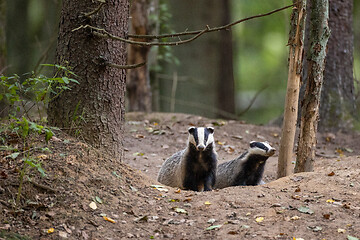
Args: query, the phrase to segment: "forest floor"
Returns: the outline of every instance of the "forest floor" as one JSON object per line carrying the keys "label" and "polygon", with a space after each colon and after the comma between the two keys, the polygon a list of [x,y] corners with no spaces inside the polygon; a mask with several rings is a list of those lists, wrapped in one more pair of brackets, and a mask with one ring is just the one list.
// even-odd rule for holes
{"label": "forest floor", "polygon": [[[124,141],[125,153],[124,164],[118,164],[106,154],[60,132],[49,143],[50,153],[38,153],[37,156],[46,172],[46,176],[42,177],[33,169],[28,172],[22,191],[20,209],[14,212],[13,205],[19,185],[19,171],[22,162],[18,159],[5,158],[11,151],[2,151],[0,157],[0,239],[126,239],[130,238],[147,239],[325,239],[347,239],[352,240],[360,238],[360,134],[355,132],[324,133],[318,135],[317,155],[314,172],[295,174],[276,180],[277,162],[277,153],[267,161],[264,177],[266,185],[233,187],[207,192],[197,192],[181,190],[161,185],[156,181],[157,172],[165,159],[186,146],[188,126],[214,126],[216,145],[220,163],[235,158],[247,149],[250,140],[267,141],[278,150],[281,129],[277,127],[249,125],[238,121],[213,120],[193,115],[157,113],[130,113],[126,115],[125,137]],[[9,144],[17,145],[17,140],[9,138]],[[45,142],[40,141],[33,144],[46,146]]]}

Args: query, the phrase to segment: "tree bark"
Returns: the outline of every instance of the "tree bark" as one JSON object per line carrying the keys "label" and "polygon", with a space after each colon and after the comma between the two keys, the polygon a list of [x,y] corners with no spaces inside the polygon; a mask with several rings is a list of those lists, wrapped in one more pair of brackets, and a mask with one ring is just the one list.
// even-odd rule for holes
{"label": "tree bark", "polygon": [[354,45],[353,38],[353,31],[352,27],[353,21],[352,15],[353,7],[353,1],[351,0],[346,1],[338,0],[329,0],[329,25],[331,32],[328,44],[328,50],[324,76],[324,83],[321,100],[319,130],[322,131],[331,130],[335,131],[342,128],[348,130],[351,126],[351,120],[355,110],[355,98],[353,72],[353,49]]}
{"label": "tree bark", "polygon": [[[152,109],[152,97],[149,77],[148,64],[144,65],[144,66],[133,69],[128,69],[127,88],[127,94],[129,102],[129,111],[141,111],[150,112]],[[144,35],[149,34],[148,14],[149,0],[133,0],[131,6],[130,12],[131,16],[131,29],[134,34],[140,35]],[[150,47],[134,45],[129,46],[128,60],[128,64],[136,64],[144,62],[148,62],[147,61],[148,54],[150,50]],[[136,41],[148,41],[145,39],[136,39]]]}
{"label": "tree bark", "polygon": [[285,102],[284,117],[281,137],[278,162],[278,178],[286,176],[292,173],[292,165],[294,142],[296,129],[299,93],[301,76],[303,52],[303,47],[305,27],[306,11],[306,0],[299,0],[301,1],[292,0],[296,5],[293,9],[291,17],[291,27],[289,35],[289,67],[287,89]]}
{"label": "tree bark", "polygon": [[[78,28],[87,24],[102,28],[115,35],[123,37],[127,37],[129,12],[128,11],[128,0],[107,0],[98,12],[88,17],[83,15],[91,12],[99,7],[100,1],[74,0],[64,0],[61,15],[59,34],[56,56],[58,64],[70,66],[75,73],[80,84],[71,84],[71,91],[65,91],[49,103],[48,114],[48,120],[50,124],[61,128],[79,129],[81,136],[95,147],[103,149],[120,161],[123,155],[123,133],[125,86],[126,70],[111,67],[107,64],[126,65],[126,48],[124,43],[92,35],[89,29]],[[74,135],[75,131],[69,132]]]}
{"label": "tree bark", "polygon": [[[4,0],[0,0],[0,75],[4,75],[7,67],[6,64],[6,46],[5,25],[6,1]],[[2,99],[1,101],[0,99],[0,119],[5,117],[8,116],[9,110],[9,104],[4,100],[6,99]],[[1,88],[0,91],[2,90]]]}
{"label": "tree bark", "polygon": [[313,165],[315,157],[316,137],[318,122],[320,98],[323,81],[323,74],[325,66],[326,48],[330,33],[328,22],[328,15],[329,9],[328,0],[314,0],[309,3],[309,8],[308,16],[310,17],[309,21],[310,25],[308,29],[310,36],[309,47],[307,51],[307,81],[306,88],[301,108],[301,113],[300,132],[297,153],[297,159],[295,167],[295,173],[307,171],[308,172],[313,171]]}
{"label": "tree bark", "polygon": [[[220,42],[219,46],[220,58],[219,75],[217,79],[217,108],[228,113],[235,114],[235,87],[233,71],[233,57],[232,36],[230,28],[229,30],[223,31],[220,32]],[[223,5],[221,13],[222,18],[221,25],[225,25],[231,22],[230,13],[230,4],[229,0],[222,1]],[[220,113],[219,112],[218,117],[229,118],[228,116]]]}

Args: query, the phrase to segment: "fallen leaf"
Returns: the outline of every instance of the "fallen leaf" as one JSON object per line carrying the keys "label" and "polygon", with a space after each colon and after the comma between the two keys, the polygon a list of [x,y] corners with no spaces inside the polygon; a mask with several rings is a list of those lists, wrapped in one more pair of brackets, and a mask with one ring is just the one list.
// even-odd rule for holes
{"label": "fallen leaf", "polygon": [[222,225],[215,225],[211,226],[205,229],[206,230],[211,230],[216,229],[222,227]]}
{"label": "fallen leaf", "polygon": [[326,219],[330,219],[330,216],[332,215],[328,214],[323,214],[323,217]]}
{"label": "fallen leaf", "polygon": [[264,217],[259,217],[254,220],[259,223],[264,221]]}
{"label": "fallen leaf", "polygon": [[180,202],[180,199],[169,199],[169,202]]}
{"label": "fallen leaf", "polygon": [[151,187],[159,191],[168,192],[168,190],[169,189],[165,188],[165,186],[159,185],[152,185],[149,187]]}
{"label": "fallen leaf", "polygon": [[116,221],[108,217],[104,216],[103,215],[103,219],[112,223],[116,223]]}
{"label": "fallen leaf", "polygon": [[297,211],[308,214],[312,214],[315,212],[313,211],[309,208],[304,206],[302,206],[296,209],[299,210]]}
{"label": "fallen leaf", "polygon": [[328,172],[328,176],[334,176],[335,174],[333,171],[329,173]]}
{"label": "fallen leaf", "polygon": [[89,205],[90,208],[94,210],[98,209],[97,208],[97,206],[95,202],[93,200]]}
{"label": "fallen leaf", "polygon": [[96,196],[95,199],[98,203],[102,204],[103,202],[100,197]]}
{"label": "fallen leaf", "polygon": [[230,231],[226,234],[234,235],[239,234],[237,231]]}
{"label": "fallen leaf", "polygon": [[141,139],[146,137],[145,136],[141,134],[137,134],[136,133],[135,138]]}
{"label": "fallen leaf", "polygon": [[203,204],[207,205],[211,205],[212,204],[208,201],[204,201],[206,202]]}
{"label": "fallen leaf", "polygon": [[220,145],[224,145],[226,143],[224,142],[217,141],[217,144]]}
{"label": "fallen leaf", "polygon": [[293,220],[299,220],[301,218],[298,216],[294,216],[289,219]]}
{"label": "fallen leaf", "polygon": [[49,234],[54,232],[56,230],[54,228],[50,228],[47,230],[47,234],[48,232]]}
{"label": "fallen leaf", "polygon": [[163,147],[162,148],[164,149],[168,149],[169,147],[169,145],[165,144],[161,146]]}
{"label": "fallen leaf", "polygon": [[350,148],[345,148],[346,151],[350,153],[352,153],[354,151]]}
{"label": "fallen leaf", "polygon": [[347,238],[347,240],[359,240],[359,238],[348,235]]}
{"label": "fallen leaf", "polygon": [[133,156],[144,156],[144,153],[138,152],[134,153],[133,152]]}
{"label": "fallen leaf", "polygon": [[179,188],[175,190],[174,193],[181,193],[181,189]]}
{"label": "fallen leaf", "polygon": [[347,231],[344,229],[338,228],[337,231],[339,233],[345,233]]}
{"label": "fallen leaf", "polygon": [[181,208],[176,207],[172,209],[174,210],[174,211],[178,213],[188,214],[187,213],[187,211]]}
{"label": "fallen leaf", "polygon": [[142,216],[134,219],[134,222],[147,222],[148,220],[148,216],[146,215],[144,216]]}
{"label": "fallen leaf", "polygon": [[332,199],[329,199],[325,201],[328,203],[334,203],[336,201]]}

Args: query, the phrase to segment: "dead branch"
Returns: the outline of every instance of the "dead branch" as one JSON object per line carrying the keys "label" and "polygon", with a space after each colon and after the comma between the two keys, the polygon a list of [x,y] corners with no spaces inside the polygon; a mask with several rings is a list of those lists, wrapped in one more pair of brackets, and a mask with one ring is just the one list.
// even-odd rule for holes
{"label": "dead branch", "polygon": [[112,63],[106,63],[106,66],[113,67],[119,69],[132,69],[143,66],[147,63],[145,62],[143,62],[141,63],[129,65],[119,65]]}
{"label": "dead branch", "polygon": [[223,30],[228,30],[235,25],[253,19],[262,17],[267,16],[286,9],[295,6],[296,3],[271,11],[267,13],[256,15],[249,17],[241,19],[223,26],[211,28],[207,25],[204,29],[195,31],[187,31],[179,33],[158,35],[135,35],[129,34],[128,37],[131,38],[137,38],[158,39],[183,36],[196,35],[186,40],[182,40],[174,42],[144,42],[129,40],[129,39],[113,35],[104,29],[88,25],[82,25],[77,28],[73,29],[72,32],[77,31],[81,29],[88,29],[95,30],[91,33],[99,37],[109,38],[115,40],[124,42],[129,44],[133,44],[141,46],[175,46],[191,42],[198,38],[205,33]]}
{"label": "dead branch", "polygon": [[88,13],[84,13],[84,17],[88,18],[92,18],[90,17],[95,14],[100,11],[100,10],[105,3],[106,3],[105,1],[101,1],[101,2],[98,7],[94,10]]}
{"label": "dead branch", "polygon": [[[239,23],[247,21],[253,19],[262,17],[267,16],[272,14],[286,9],[295,6],[295,4],[292,4],[278,9],[276,9],[267,13],[257,15],[238,20],[236,21],[223,26],[211,28],[209,28],[207,32],[211,32],[223,30],[227,30],[235,25],[239,24]],[[198,30],[194,31],[188,31],[177,33],[170,34],[152,35],[137,35],[129,34],[128,37],[131,38],[141,38],[154,39],[171,38],[180,36],[193,35],[201,33],[201,32],[205,30]]]}

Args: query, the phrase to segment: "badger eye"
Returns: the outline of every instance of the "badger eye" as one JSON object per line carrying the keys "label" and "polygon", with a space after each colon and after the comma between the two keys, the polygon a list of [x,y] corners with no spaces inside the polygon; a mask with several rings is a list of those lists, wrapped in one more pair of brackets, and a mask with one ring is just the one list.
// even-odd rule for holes
{"label": "badger eye", "polygon": [[252,148],[256,146],[256,142],[255,141],[251,141],[250,144],[251,149]]}

